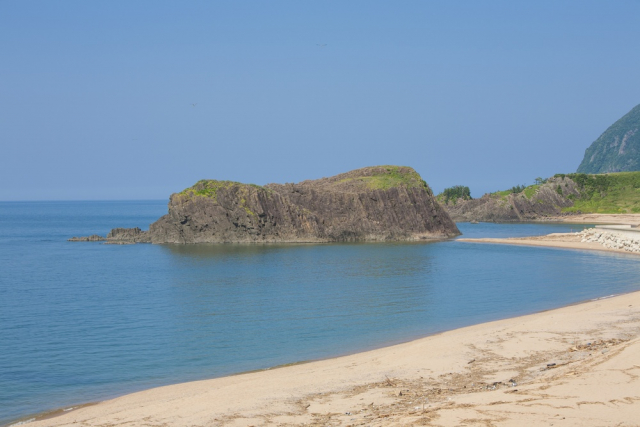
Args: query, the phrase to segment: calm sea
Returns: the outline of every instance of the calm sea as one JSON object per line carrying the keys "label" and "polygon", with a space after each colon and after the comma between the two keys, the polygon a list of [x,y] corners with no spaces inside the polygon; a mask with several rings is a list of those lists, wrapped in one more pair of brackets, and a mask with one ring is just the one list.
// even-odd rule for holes
{"label": "calm sea", "polygon": [[[72,236],[107,233],[112,227],[146,227],[167,211],[165,201],[135,202],[0,202],[0,425],[29,414],[84,402],[99,400],[150,387],[323,358],[375,348],[466,325],[539,311],[593,298],[640,289],[640,263],[637,256],[457,242],[419,243],[244,245],[112,245],[66,242]],[[464,236],[489,237],[543,234],[581,229],[583,225],[531,225],[459,224]]]}

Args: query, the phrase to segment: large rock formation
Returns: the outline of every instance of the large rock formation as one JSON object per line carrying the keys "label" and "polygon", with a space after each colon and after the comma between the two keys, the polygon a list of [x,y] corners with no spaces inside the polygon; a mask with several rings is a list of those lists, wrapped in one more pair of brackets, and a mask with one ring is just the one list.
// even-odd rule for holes
{"label": "large rock formation", "polygon": [[[415,240],[446,238],[460,234],[455,224],[433,195],[429,187],[411,167],[379,166],[359,169],[332,177],[292,184],[270,184],[265,187],[228,181],[202,180],[182,192],[171,195],[168,214],[151,225],[145,236],[134,232],[137,241],[149,240],[153,243],[286,242],[317,242]],[[123,230],[115,234],[124,237]]]}
{"label": "large rock formation", "polygon": [[447,203],[445,207],[452,219],[458,222],[474,221],[493,222],[522,222],[539,220],[545,217],[560,215],[563,209],[574,205],[573,199],[580,197],[580,188],[572,179],[563,176],[549,178],[546,183],[534,189],[533,194],[527,194],[528,190],[518,193],[505,194],[501,193],[486,194],[478,199],[464,200],[460,199]]}
{"label": "large rock formation", "polygon": [[595,141],[586,149],[584,157],[576,172],[592,174],[627,171],[640,171],[640,105],[638,105],[611,126]]}

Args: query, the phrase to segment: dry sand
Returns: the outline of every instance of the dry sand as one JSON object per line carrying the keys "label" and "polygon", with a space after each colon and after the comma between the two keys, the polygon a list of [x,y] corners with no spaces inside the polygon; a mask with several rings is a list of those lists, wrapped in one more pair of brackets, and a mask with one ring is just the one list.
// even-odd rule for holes
{"label": "dry sand", "polygon": [[533,246],[537,246],[568,249],[579,249],[581,250],[615,252],[639,256],[640,254],[627,251],[620,249],[616,249],[604,247],[601,243],[593,242],[581,242],[581,236],[577,233],[553,233],[548,235],[527,237],[507,238],[460,238],[455,241],[462,242],[479,243],[502,244]]}
{"label": "dry sand", "polygon": [[640,425],[640,291],[536,314],[477,325],[443,333],[407,343],[343,357],[247,374],[151,389],[67,412],[60,416],[33,422],[29,426],[285,426],[296,425],[331,426],[389,426],[412,425],[443,426],[463,425],[502,426],[635,426]]}
{"label": "dry sand", "polygon": [[552,217],[545,218],[543,222],[559,222],[570,223],[593,224],[623,224],[640,225],[640,214],[582,214],[580,215],[575,215]]}

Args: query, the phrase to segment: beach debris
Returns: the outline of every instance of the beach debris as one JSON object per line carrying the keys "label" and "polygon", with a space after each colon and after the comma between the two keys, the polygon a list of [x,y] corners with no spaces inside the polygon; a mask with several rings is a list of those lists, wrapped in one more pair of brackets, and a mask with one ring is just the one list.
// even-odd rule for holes
{"label": "beach debris", "polygon": [[470,360],[467,364],[470,364],[476,361],[475,357],[474,359]]}
{"label": "beach debris", "polygon": [[577,351],[586,350],[592,350],[602,348],[606,348],[617,345],[628,340],[621,339],[617,338],[611,338],[613,339],[603,340],[602,339],[593,341],[585,344],[577,344],[569,348],[569,351],[573,352]]}
{"label": "beach debris", "polygon": [[546,368],[551,368],[556,366],[556,363],[550,363],[546,365],[548,367]]}

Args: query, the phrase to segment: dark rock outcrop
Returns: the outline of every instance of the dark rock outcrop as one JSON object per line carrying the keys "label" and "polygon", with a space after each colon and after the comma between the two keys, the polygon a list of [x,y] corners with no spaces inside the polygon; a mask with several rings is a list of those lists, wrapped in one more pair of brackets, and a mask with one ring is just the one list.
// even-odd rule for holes
{"label": "dark rock outcrop", "polygon": [[107,234],[106,238],[99,235],[94,235],[83,237],[73,237],[67,240],[69,241],[78,242],[94,242],[96,241],[105,242],[105,244],[122,244],[145,243],[150,243],[151,241],[150,237],[147,231],[144,231],[137,227],[135,228],[117,228],[113,229]]}
{"label": "dark rock outcrop", "polygon": [[141,243],[150,243],[151,241],[150,237],[147,231],[144,231],[137,227],[133,228],[116,228],[111,230],[107,235],[106,239],[107,243],[114,244]]}
{"label": "dark rock outcrop", "polygon": [[478,199],[466,200],[459,199],[455,202],[449,202],[445,207],[452,219],[457,222],[477,221],[490,222],[522,222],[539,220],[547,217],[561,215],[562,208],[573,206],[572,198],[579,197],[580,193],[578,186],[574,181],[567,177],[553,177],[548,179],[546,183],[537,188],[533,194],[527,196],[526,192],[506,194],[507,195],[497,193],[487,194]]}
{"label": "dark rock outcrop", "polygon": [[411,167],[380,166],[360,169],[332,177],[292,184],[270,184],[263,187],[227,181],[204,180],[181,192],[171,195],[167,214],[151,225],[148,234],[137,234],[142,239],[148,239],[153,243],[273,242],[327,242],[350,241],[416,240],[446,238],[460,234],[455,224],[434,197],[429,187]]}
{"label": "dark rock outcrop", "polygon": [[95,235],[80,237],[73,237],[69,239],[68,240],[68,241],[75,242],[89,242],[102,241],[106,240],[105,237],[97,235],[93,234]]}

